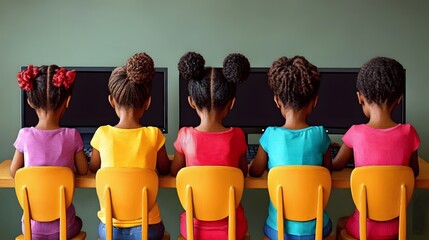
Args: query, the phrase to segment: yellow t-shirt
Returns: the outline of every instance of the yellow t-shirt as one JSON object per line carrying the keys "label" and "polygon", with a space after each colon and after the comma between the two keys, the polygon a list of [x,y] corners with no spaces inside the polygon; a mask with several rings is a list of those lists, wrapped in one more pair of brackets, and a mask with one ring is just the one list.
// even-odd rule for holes
{"label": "yellow t-shirt", "polygon": [[[145,127],[134,129],[121,129],[107,125],[99,127],[95,133],[91,141],[91,146],[100,152],[101,164],[101,168],[106,167],[134,167],[156,169],[157,152],[165,144],[165,137],[159,129],[155,127]],[[137,219],[132,221],[120,221],[116,219],[113,219],[113,224],[115,227],[126,228],[137,226],[141,224],[141,220]],[[155,204],[149,213],[149,224],[155,224],[161,221],[160,211],[156,202]],[[101,208],[98,214],[99,219],[105,224],[105,209]]]}

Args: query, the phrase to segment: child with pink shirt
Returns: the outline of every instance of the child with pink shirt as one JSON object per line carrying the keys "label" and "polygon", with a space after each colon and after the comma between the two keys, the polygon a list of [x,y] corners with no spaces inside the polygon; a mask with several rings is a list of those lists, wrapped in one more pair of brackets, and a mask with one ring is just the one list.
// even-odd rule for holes
{"label": "child with pink shirt", "polygon": [[[189,82],[188,86],[189,94],[188,100],[191,107],[195,109],[202,122],[196,127],[184,127],[180,129],[177,139],[174,144],[176,152],[171,168],[171,173],[174,177],[183,166],[230,166],[240,168],[246,177],[248,170],[247,166],[246,153],[247,146],[244,133],[240,128],[224,127],[222,122],[234,105],[237,84],[247,79],[250,68],[247,58],[240,54],[230,54],[225,58],[222,69],[206,68],[204,58],[198,53],[190,52],[181,57],[178,67],[181,76]],[[224,219],[217,221],[201,221],[194,219],[195,239],[227,239],[228,219]],[[247,231],[247,221],[244,215],[244,210],[240,203],[236,211],[237,227],[236,235],[237,239],[242,239]],[[183,212],[180,217],[180,233],[186,238],[186,216]]]}
{"label": "child with pink shirt", "polygon": [[[357,94],[358,100],[362,107],[364,113],[369,119],[368,123],[359,125],[352,126],[342,138],[343,144],[332,163],[333,170],[340,170],[344,167],[352,155],[354,156],[355,167],[375,165],[396,165],[411,166],[416,176],[418,175],[418,159],[417,150],[420,144],[420,140],[414,127],[409,124],[399,124],[393,121],[391,117],[391,112],[400,102],[405,90],[405,71],[400,63],[393,59],[382,57],[376,57],[363,65],[359,72],[357,80]],[[369,239],[397,239],[398,233],[398,218],[385,222],[373,221],[367,218],[367,233]],[[339,232],[345,227],[348,232],[354,237],[359,239],[359,212],[357,210],[349,217],[342,218],[338,221],[337,230],[337,235],[339,238]]]}
{"label": "child with pink shirt", "polygon": [[[79,133],[76,129],[60,127],[60,121],[66,109],[69,105],[74,81],[76,74],[74,70],[67,70],[54,65],[37,67],[30,65],[27,69],[20,72],[17,75],[19,87],[26,92],[28,99],[28,104],[35,110],[38,117],[38,122],[35,127],[23,128],[19,131],[18,136],[14,144],[16,150],[10,168],[11,177],[14,177],[17,170],[22,167],[39,166],[63,166],[76,170],[77,174],[83,175],[87,173],[87,160],[83,150],[83,142]],[[32,239],[59,239],[59,220],[48,222],[38,222],[31,220]],[[75,215],[75,209],[72,203],[67,209],[67,238],[71,238],[79,233],[82,227],[82,222],[80,218]]]}

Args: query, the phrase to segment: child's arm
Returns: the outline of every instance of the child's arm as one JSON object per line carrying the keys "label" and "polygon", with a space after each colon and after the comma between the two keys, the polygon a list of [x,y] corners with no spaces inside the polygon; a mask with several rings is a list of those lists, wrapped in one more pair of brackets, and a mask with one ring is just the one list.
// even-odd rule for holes
{"label": "child's arm", "polygon": [[171,162],[168,157],[165,146],[164,144],[158,151],[157,154],[157,160],[156,167],[160,175],[167,175],[170,171]]}
{"label": "child's arm", "polygon": [[416,178],[419,174],[419,167],[418,158],[418,154],[417,150],[411,154],[410,159],[410,166],[412,169],[414,173],[414,174]]}
{"label": "child's arm", "polygon": [[81,150],[75,154],[75,167],[78,175],[86,175],[88,171],[88,164],[86,156],[83,150]]}
{"label": "child's arm", "polygon": [[338,153],[332,161],[332,169],[335,170],[340,170],[344,168],[351,157],[352,157],[353,153],[353,149],[351,148],[350,148],[344,144],[343,144],[338,152]]}
{"label": "child's arm", "polygon": [[100,168],[101,164],[100,153],[97,149],[93,148],[91,152],[91,156],[89,164],[89,169],[90,171],[95,173]]}
{"label": "child's arm", "polygon": [[12,162],[11,161],[10,171],[10,175],[14,178],[16,171],[24,166],[24,157],[23,153],[22,153],[17,150],[15,150],[15,151]]}
{"label": "child's arm", "polygon": [[259,147],[257,153],[255,157],[252,161],[249,171],[250,176],[256,177],[260,177],[264,172],[267,168],[268,156],[264,149],[260,146]]}
{"label": "child's arm", "polygon": [[240,158],[239,161],[239,167],[242,171],[245,178],[246,177],[248,173],[248,166],[246,154],[245,152]]}
{"label": "child's arm", "polygon": [[180,169],[186,166],[185,157],[184,155],[179,153],[176,151],[174,158],[171,165],[171,176],[173,176],[175,177]]}

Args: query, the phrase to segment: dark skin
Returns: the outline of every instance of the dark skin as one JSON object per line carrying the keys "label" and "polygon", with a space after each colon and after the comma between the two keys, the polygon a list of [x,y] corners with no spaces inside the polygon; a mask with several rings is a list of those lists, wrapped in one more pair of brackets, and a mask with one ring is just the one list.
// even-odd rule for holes
{"label": "dark skin", "polygon": [[[140,124],[140,120],[143,116],[145,112],[150,106],[151,98],[148,99],[145,105],[141,108],[126,108],[119,106],[113,98],[109,94],[109,102],[114,109],[116,113],[120,120],[114,127],[124,129],[134,129],[144,127]],[[164,144],[158,151],[157,154],[156,169],[160,175],[165,175],[170,172],[170,168],[171,162],[168,157],[165,146]],[[96,172],[100,168],[101,164],[100,152],[97,149],[93,148],[89,164],[89,170],[92,172]]]}
{"label": "dark skin", "polygon": [[[222,123],[228,113],[233,107],[235,102],[235,98],[226,105],[224,109],[219,110],[213,109],[210,112],[206,109],[201,109],[197,108],[194,102],[191,97],[188,97],[188,101],[191,107],[196,110],[197,113],[200,118],[200,123],[195,129],[202,132],[225,132],[231,129],[224,127]],[[171,166],[171,175],[176,176],[179,170],[186,166],[186,160],[184,155],[176,152]],[[239,158],[239,167],[242,171],[244,176],[247,176],[248,169],[246,155],[245,153]]]}
{"label": "dark skin", "polygon": [[[63,102],[60,107],[54,110],[46,110],[38,108],[35,108],[33,104],[28,100],[28,104],[35,110],[38,117],[38,122],[35,128],[41,130],[54,130],[60,128],[60,120],[64,114],[69,105],[70,100],[70,96]],[[83,150],[76,152],[74,158],[76,173],[80,175],[86,175],[88,171],[86,156]],[[24,154],[16,149],[12,161],[10,168],[10,173],[13,178],[15,176],[16,172],[19,168],[24,167]]]}
{"label": "dark skin", "polygon": [[[318,97],[314,99],[305,107],[299,110],[296,110],[284,105],[276,95],[274,98],[274,100],[277,106],[280,110],[282,115],[285,119],[285,124],[281,127],[293,130],[303,129],[309,127],[306,120],[311,113],[313,108],[317,105]],[[255,177],[259,177],[267,170],[268,166],[268,155],[264,149],[260,145],[258,151],[255,157],[252,161],[249,170],[249,175]],[[329,169],[331,168],[331,163],[330,150],[328,149],[323,159],[323,166]]]}
{"label": "dark skin", "polygon": [[[397,99],[393,104],[389,104],[385,103],[381,104],[369,103],[365,97],[359,92],[357,93],[358,100],[362,107],[364,113],[369,120],[367,124],[369,126],[376,129],[386,129],[394,127],[398,124],[391,119],[391,113],[395,107],[399,104],[401,98]],[[353,149],[343,144],[335,158],[333,159],[332,164],[333,170],[339,170],[343,169],[353,154]],[[418,159],[418,155],[417,150],[411,154],[410,159],[410,166],[413,170],[416,177],[419,173]]]}

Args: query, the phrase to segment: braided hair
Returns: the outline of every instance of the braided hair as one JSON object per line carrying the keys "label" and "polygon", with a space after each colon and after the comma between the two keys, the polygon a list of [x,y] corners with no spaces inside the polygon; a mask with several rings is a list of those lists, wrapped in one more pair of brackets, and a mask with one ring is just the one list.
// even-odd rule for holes
{"label": "braided hair", "polygon": [[300,110],[309,104],[317,95],[320,84],[320,74],[315,66],[310,63],[302,56],[296,56],[292,58],[282,57],[275,61],[273,63],[268,72],[268,84],[274,95],[279,97],[284,106],[289,107],[295,110]]}
{"label": "braided hair", "polygon": [[150,56],[145,53],[138,53],[128,59],[125,66],[118,67],[112,71],[108,84],[108,87],[110,94],[119,106],[127,108],[137,108],[144,107],[151,95],[151,90],[152,80],[155,74],[154,62]]}
{"label": "braided hair", "polygon": [[237,85],[247,79],[250,69],[250,64],[247,58],[241,54],[235,53],[228,55],[224,60],[222,69],[216,68],[206,68],[204,59],[200,54],[193,52],[189,52],[182,56],[178,64],[179,73],[184,79],[189,80],[188,87],[189,94],[198,109],[206,109],[207,111],[224,109],[231,100],[235,97]]}
{"label": "braided hair", "polygon": [[31,87],[25,90],[29,101],[35,109],[51,110],[55,110],[59,108],[67,99],[72,93],[74,76],[70,84],[66,86],[62,84],[59,85],[54,83],[53,78],[56,73],[56,71],[61,69],[56,65],[44,65],[39,67],[35,67],[31,66],[37,73],[35,76],[27,80],[27,81],[31,82]]}
{"label": "braided hair", "polygon": [[390,105],[401,97],[405,90],[405,71],[400,63],[393,59],[384,57],[377,57],[372,59],[363,65],[358,74],[356,86],[358,91],[362,93],[369,103],[381,104],[386,103]]}

